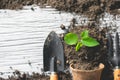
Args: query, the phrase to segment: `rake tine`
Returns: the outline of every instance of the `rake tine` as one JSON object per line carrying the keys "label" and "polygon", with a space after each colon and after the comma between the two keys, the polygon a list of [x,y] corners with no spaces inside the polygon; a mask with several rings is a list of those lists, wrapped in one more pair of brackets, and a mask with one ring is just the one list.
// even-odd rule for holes
{"label": "rake tine", "polygon": [[119,37],[118,32],[116,32],[115,39],[115,51],[114,56],[118,56],[119,54]]}
{"label": "rake tine", "polygon": [[108,33],[107,36],[108,41],[107,45],[108,49],[108,55],[111,59],[113,56],[113,41],[112,37],[110,33]]}

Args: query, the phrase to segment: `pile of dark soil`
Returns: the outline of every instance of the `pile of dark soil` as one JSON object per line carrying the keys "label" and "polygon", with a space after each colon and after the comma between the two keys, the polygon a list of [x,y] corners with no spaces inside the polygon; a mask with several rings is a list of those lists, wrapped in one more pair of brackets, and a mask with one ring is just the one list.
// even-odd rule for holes
{"label": "pile of dark soil", "polygon": [[94,22],[99,23],[99,19],[104,16],[105,11],[106,12],[110,13],[114,13],[114,15],[119,14],[120,14],[120,10],[117,9],[120,9],[120,1],[118,0],[0,0],[0,9],[21,9],[24,7],[22,6],[36,4],[42,6],[43,8],[44,4],[49,5],[57,9],[62,11],[73,12],[77,13],[81,15],[87,16],[90,20],[91,21],[96,21]]}
{"label": "pile of dark soil", "polygon": [[48,5],[49,5],[57,9],[62,11],[73,12],[77,13],[81,15],[87,16],[90,20],[91,21],[96,21],[94,22],[99,23],[99,19],[104,16],[105,11],[106,12],[110,13],[114,13],[114,15],[119,14],[120,14],[120,10],[117,9],[120,9],[120,1],[118,0],[0,0],[0,9],[21,9],[24,7],[22,6],[36,4],[43,7],[45,4]]}
{"label": "pile of dark soil", "polygon": [[48,4],[58,9],[58,10],[62,10],[65,11],[78,13],[83,15],[87,15],[86,16],[93,19],[93,20],[97,20],[95,19],[97,18],[105,12],[110,12],[112,11],[120,8],[120,1],[118,0],[47,0]]}
{"label": "pile of dark soil", "polygon": [[102,13],[107,12],[115,11],[116,9],[120,9],[120,1],[118,0],[0,0],[0,9],[21,9],[23,6],[28,5],[36,4],[38,5],[42,4],[40,5],[46,4],[51,6],[59,10],[61,10],[71,12],[79,13],[83,15],[86,15],[87,17],[94,18],[94,19],[98,16],[96,15],[101,15]]}

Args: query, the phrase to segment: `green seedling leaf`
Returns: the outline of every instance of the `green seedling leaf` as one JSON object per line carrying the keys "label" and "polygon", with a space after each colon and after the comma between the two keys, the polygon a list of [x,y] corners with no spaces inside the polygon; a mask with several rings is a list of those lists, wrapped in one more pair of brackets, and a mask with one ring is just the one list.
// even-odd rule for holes
{"label": "green seedling leaf", "polygon": [[99,45],[99,42],[95,39],[89,36],[89,31],[87,30],[83,30],[85,31],[81,32],[80,37],[80,41],[77,39],[79,39],[77,35],[78,34],[73,33],[69,33],[64,36],[64,40],[66,44],[71,45],[76,45],[75,50],[78,51],[79,51],[79,50],[83,45],[89,47],[93,47]]}
{"label": "green seedling leaf", "polygon": [[84,38],[89,37],[89,31],[87,30],[83,30],[85,31],[81,32],[80,36],[82,37],[80,38]]}
{"label": "green seedling leaf", "polygon": [[69,33],[65,35],[64,40],[66,44],[70,45],[74,45],[78,42],[78,38],[77,34],[73,33]]}
{"label": "green seedling leaf", "polygon": [[82,44],[89,47],[93,47],[99,45],[99,41],[98,43],[97,40],[93,39],[95,38],[89,37],[87,38],[85,38],[81,39]]}
{"label": "green seedling leaf", "polygon": [[75,51],[79,51],[79,49],[84,45],[80,42],[78,42],[75,49],[77,50]]}

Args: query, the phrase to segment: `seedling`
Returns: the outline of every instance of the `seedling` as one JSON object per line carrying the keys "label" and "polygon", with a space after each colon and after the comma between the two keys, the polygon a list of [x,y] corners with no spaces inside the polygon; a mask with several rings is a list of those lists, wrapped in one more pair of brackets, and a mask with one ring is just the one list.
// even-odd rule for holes
{"label": "seedling", "polygon": [[82,46],[93,47],[99,45],[99,42],[95,39],[89,36],[89,31],[87,30],[83,30],[85,31],[81,32],[80,37],[76,34],[75,33],[71,33],[71,32],[66,34],[64,38],[65,43],[69,45],[76,45],[76,49],[75,47],[76,51],[80,51],[79,50]]}

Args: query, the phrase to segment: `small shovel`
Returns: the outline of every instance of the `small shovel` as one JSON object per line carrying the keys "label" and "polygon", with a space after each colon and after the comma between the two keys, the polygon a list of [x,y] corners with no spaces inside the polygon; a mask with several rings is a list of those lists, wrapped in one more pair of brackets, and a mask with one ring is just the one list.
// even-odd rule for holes
{"label": "small shovel", "polygon": [[116,33],[114,37],[114,41],[112,38],[112,35],[110,34],[109,33],[107,37],[108,39],[108,49],[109,59],[111,62],[114,68],[114,80],[120,80],[120,50],[119,37],[118,33]]}
{"label": "small shovel", "polygon": [[50,72],[51,73],[50,78],[50,80],[58,80],[58,76],[57,73],[60,72],[64,71],[64,52],[63,45],[60,39],[57,34],[53,31],[51,32],[50,33],[47,38],[44,44],[43,55],[43,67],[45,72]]}

